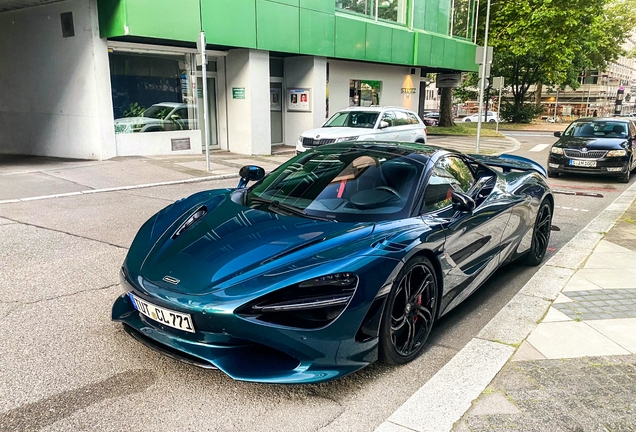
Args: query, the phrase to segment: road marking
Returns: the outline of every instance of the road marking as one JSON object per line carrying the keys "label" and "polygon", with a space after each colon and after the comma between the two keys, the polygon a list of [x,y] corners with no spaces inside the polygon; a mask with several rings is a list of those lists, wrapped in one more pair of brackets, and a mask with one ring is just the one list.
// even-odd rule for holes
{"label": "road marking", "polygon": [[556,208],[566,210],[571,210],[576,212],[580,211],[581,212],[589,212],[589,210],[587,209],[571,208],[573,207],[559,206],[558,205],[554,207]]}
{"label": "road marking", "polygon": [[549,144],[541,144],[537,145],[528,151],[533,152],[538,152],[542,151],[551,145]]}

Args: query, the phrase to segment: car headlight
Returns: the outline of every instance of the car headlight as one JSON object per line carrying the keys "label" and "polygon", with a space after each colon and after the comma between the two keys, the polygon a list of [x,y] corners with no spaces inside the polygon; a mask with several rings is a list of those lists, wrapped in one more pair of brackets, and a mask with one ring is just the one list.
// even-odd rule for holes
{"label": "car headlight", "polygon": [[240,316],[283,326],[307,329],[314,329],[323,327],[331,323],[339,316],[349,303],[353,296],[358,285],[358,277],[352,273],[337,273],[308,280],[276,291],[266,295],[238,309],[236,313]]}
{"label": "car headlight", "polygon": [[336,139],[336,143],[348,141],[354,141],[358,139],[360,137],[358,136],[351,136],[349,137],[345,137]]}
{"label": "car headlight", "polygon": [[562,148],[558,147],[552,147],[551,149],[551,153],[556,154],[562,154],[564,153]]}
{"label": "car headlight", "polygon": [[606,156],[609,157],[619,157],[626,156],[627,154],[626,150],[612,150],[608,152]]}
{"label": "car headlight", "polygon": [[303,137],[301,136],[300,136],[297,141],[296,145],[298,146],[302,146]]}

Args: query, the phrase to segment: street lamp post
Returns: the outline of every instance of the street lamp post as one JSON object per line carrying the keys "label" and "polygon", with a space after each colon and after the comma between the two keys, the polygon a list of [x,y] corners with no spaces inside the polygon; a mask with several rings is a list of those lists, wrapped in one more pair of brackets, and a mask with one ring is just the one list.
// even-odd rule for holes
{"label": "street lamp post", "polygon": [[482,124],[483,104],[483,100],[486,80],[487,78],[486,74],[487,66],[488,39],[489,29],[490,5],[492,1],[488,0],[487,3],[487,7],[485,27],[484,44],[482,63],[481,65],[482,71],[482,77],[479,83],[479,100],[478,119],[476,143],[476,153],[479,153],[480,149],[480,137]]}

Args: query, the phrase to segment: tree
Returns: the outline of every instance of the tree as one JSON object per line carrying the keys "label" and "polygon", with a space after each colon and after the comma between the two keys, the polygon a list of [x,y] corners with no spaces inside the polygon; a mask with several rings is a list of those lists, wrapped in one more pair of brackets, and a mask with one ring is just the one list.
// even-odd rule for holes
{"label": "tree", "polygon": [[[489,43],[495,48],[491,76],[505,76],[506,83],[511,86],[514,103],[512,121],[521,121],[530,86],[537,83],[578,88],[578,76],[585,69],[606,69],[608,63],[617,59],[623,52],[621,46],[636,23],[636,0],[514,0],[493,0],[491,4],[491,15]],[[483,36],[483,21],[478,35]],[[485,2],[480,2],[481,7],[485,8]],[[479,15],[485,17],[485,9]]]}

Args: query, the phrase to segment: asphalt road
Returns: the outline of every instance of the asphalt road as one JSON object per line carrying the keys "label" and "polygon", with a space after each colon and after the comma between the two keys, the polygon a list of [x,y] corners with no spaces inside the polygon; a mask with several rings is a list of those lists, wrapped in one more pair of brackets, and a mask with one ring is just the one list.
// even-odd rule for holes
{"label": "asphalt road", "polygon": [[[501,269],[466,302],[441,320],[434,329],[427,350],[415,361],[397,369],[376,364],[341,380],[318,385],[296,386],[263,385],[235,382],[219,372],[202,370],[167,359],[140,345],[109,320],[112,301],[121,293],[116,273],[137,228],[155,212],[173,200],[205,188],[234,186],[237,180],[177,185],[0,205],[0,235],[3,239],[0,255],[0,327],[0,430],[135,430],[366,431],[373,430],[459,351],[521,288],[537,269],[514,264]],[[566,192],[593,192],[596,197],[557,193],[554,225],[560,230],[552,232],[550,255],[557,251],[628,186],[612,180],[580,177],[562,177],[548,181],[555,190]],[[556,140],[548,133],[514,133],[522,145],[516,153],[546,164],[548,146]]]}

